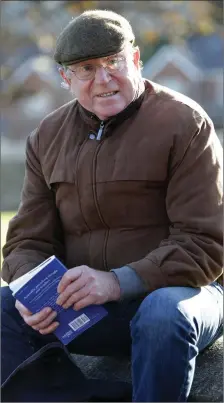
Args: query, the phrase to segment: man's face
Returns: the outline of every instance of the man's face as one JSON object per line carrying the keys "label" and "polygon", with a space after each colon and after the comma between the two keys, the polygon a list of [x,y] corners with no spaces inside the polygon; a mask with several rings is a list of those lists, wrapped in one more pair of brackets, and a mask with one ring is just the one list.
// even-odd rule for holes
{"label": "man's face", "polygon": [[[140,61],[140,55],[138,47],[132,51],[128,48],[118,54],[104,58],[92,59],[72,65],[68,67],[69,71],[66,74],[63,70],[59,72],[63,78],[70,86],[71,91],[75,96],[83,107],[96,115],[99,119],[104,120],[119,113],[127,107],[133,100],[137,91],[141,77],[139,61]],[[94,75],[90,78],[86,79],[80,79],[80,77],[87,76],[87,78],[89,73]],[[115,63],[120,69],[114,69]]]}

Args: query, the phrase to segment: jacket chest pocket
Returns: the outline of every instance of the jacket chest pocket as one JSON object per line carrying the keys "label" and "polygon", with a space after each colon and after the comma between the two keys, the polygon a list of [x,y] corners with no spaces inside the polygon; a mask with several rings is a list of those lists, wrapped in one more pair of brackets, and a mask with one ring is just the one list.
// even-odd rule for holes
{"label": "jacket chest pocket", "polygon": [[134,228],[155,225],[163,225],[168,222],[166,210],[166,182],[151,182],[143,180],[121,180],[117,181],[97,182],[96,186],[97,190],[97,198],[100,211],[109,227],[128,227],[132,226]]}
{"label": "jacket chest pocket", "polygon": [[105,142],[101,148],[97,156],[96,171],[96,180],[100,182],[113,181],[145,181],[153,183],[158,183],[166,181],[168,172],[169,153],[166,147],[157,148],[147,142],[139,141],[139,145],[136,141],[132,146],[128,143],[120,147],[115,144],[108,144]]}
{"label": "jacket chest pocket", "polygon": [[63,227],[66,232],[72,234],[81,231],[85,225],[85,222],[82,215],[80,205],[79,197],[76,186],[74,182],[58,181],[50,184],[52,190],[53,190],[55,197],[55,201],[59,214],[61,221]]}

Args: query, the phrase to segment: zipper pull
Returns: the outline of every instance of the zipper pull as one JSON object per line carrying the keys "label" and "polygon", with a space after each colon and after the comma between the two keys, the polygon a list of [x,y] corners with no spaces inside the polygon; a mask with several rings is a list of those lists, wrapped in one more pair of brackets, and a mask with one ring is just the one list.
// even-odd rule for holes
{"label": "zipper pull", "polygon": [[104,127],[104,121],[101,121],[99,130],[97,134],[96,140],[99,140],[97,141],[101,140],[102,135]]}

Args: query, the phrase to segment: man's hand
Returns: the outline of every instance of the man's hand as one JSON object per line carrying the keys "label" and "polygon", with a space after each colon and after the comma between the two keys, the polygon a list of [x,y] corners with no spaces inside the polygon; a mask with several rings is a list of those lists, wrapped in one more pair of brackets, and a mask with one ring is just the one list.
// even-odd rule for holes
{"label": "man's hand", "polygon": [[57,313],[50,308],[46,308],[42,309],[39,313],[33,314],[21,303],[17,300],[16,301],[15,306],[24,320],[26,324],[30,326],[35,330],[39,331],[41,334],[45,335],[51,333],[56,329],[59,324],[58,322],[53,322],[54,318],[56,317]]}
{"label": "man's hand", "polygon": [[104,272],[93,269],[86,266],[78,266],[67,271],[62,278],[58,286],[58,293],[60,294],[56,302],[64,308],[67,308],[73,306],[75,310],[78,310],[92,304],[96,304],[97,305],[106,303],[106,302],[119,300],[121,291],[119,283],[115,275],[111,272]]}

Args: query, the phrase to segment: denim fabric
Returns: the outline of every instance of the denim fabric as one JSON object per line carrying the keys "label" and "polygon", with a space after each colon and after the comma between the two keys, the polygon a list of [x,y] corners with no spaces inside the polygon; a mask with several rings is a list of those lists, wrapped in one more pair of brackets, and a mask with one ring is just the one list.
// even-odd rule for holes
{"label": "denim fabric", "polygon": [[216,283],[208,286],[195,289],[187,287],[171,287],[156,290],[144,300],[135,316],[131,322],[132,348],[133,401],[138,402],[183,402],[187,400],[192,384],[194,374],[196,358],[199,352],[217,339],[222,334],[223,302],[223,288]]}
{"label": "denim fabric", "polygon": [[46,345],[19,365],[2,386],[1,391],[1,402],[61,402],[63,398],[65,402],[84,401],[89,401],[92,394],[92,385],[89,385],[88,381],[78,368],[74,365],[70,355],[60,343],[55,342]]}
{"label": "denim fabric", "polygon": [[[66,351],[73,353],[91,355],[132,355],[133,401],[161,402],[178,401],[186,401],[189,394],[194,374],[195,360],[198,353],[218,338],[222,332],[222,287],[216,283],[212,285],[196,289],[185,287],[173,287],[160,289],[153,292],[144,299],[129,300],[104,304],[109,314],[103,319],[91,328],[87,330],[68,345]],[[24,362],[46,346],[56,342],[60,344],[54,335],[43,336],[25,324],[15,307],[15,301],[8,287],[1,288],[2,300],[1,308],[2,312],[2,382],[9,385],[13,377],[13,373],[17,368],[17,374],[20,374],[20,367]],[[74,383],[76,377],[82,379],[81,375],[74,369]],[[27,380],[24,376],[23,388],[27,388]],[[41,378],[42,374],[40,370],[36,375],[36,379]],[[116,396],[122,401],[122,392]],[[52,360],[52,366],[55,366],[55,356]],[[62,368],[58,366],[58,372]],[[109,387],[106,387],[109,395]]]}
{"label": "denim fabric", "polygon": [[65,348],[58,348],[61,344],[54,335],[42,335],[25,324],[15,306],[15,300],[9,288],[4,286],[1,290],[1,334],[2,342],[1,367],[2,401],[44,402],[55,401],[131,401],[131,386],[125,382],[86,379],[73,362],[72,366],[67,353],[76,353],[90,355],[130,355],[131,339],[129,325],[130,321],[137,309],[140,301],[132,301],[121,305],[116,303],[108,303],[106,307],[109,315],[91,328],[87,330]]}

